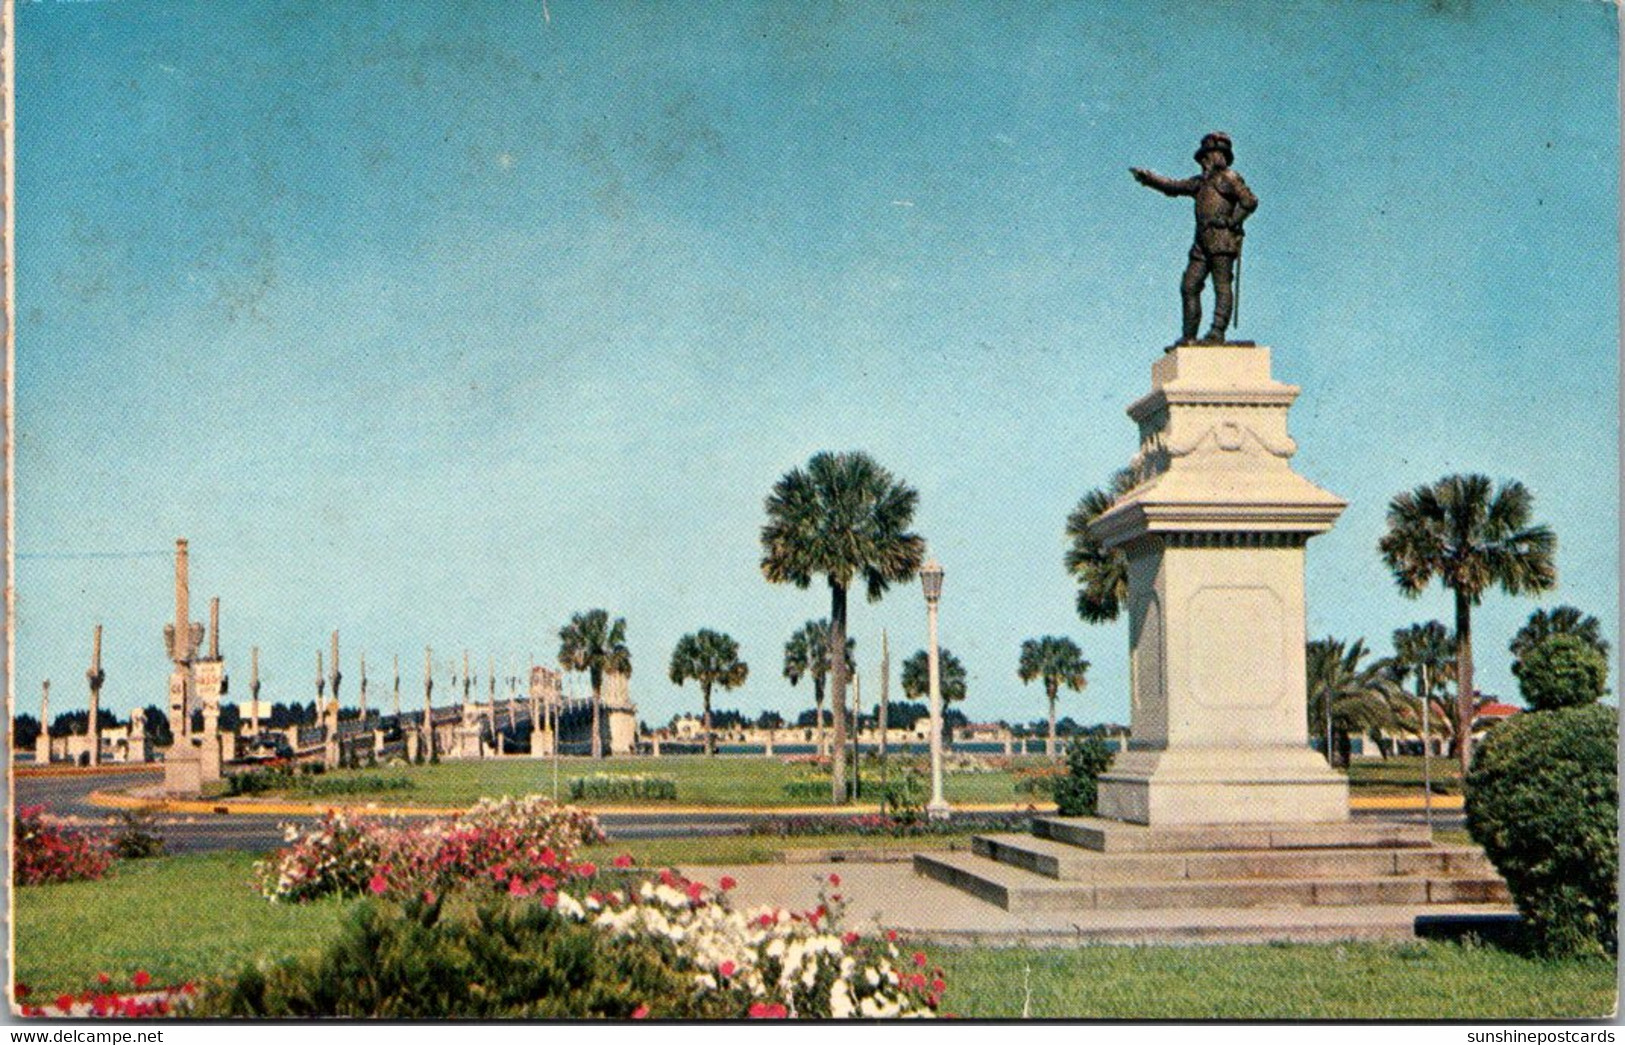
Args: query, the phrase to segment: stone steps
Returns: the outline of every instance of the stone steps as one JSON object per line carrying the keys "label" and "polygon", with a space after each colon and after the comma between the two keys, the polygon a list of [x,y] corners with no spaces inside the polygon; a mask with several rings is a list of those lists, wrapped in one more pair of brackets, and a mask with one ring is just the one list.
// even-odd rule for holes
{"label": "stone steps", "polygon": [[1431,833],[1425,824],[1351,821],[1334,823],[1161,826],[1155,828],[1092,817],[1041,817],[1034,820],[1032,832],[1035,836],[1102,853],[1135,852],[1188,852],[1242,850],[1425,848],[1432,846]]}
{"label": "stone steps", "polygon": [[1509,900],[1504,883],[1492,874],[1441,875],[1411,874],[1252,878],[1167,878],[1146,876],[1138,880],[1065,880],[1046,876],[974,853],[917,853],[913,864],[917,873],[955,887],[1012,912],[1084,910],[1142,910],[1168,908],[1242,908],[1364,905],[1503,904]]}
{"label": "stone steps", "polygon": [[1171,880],[1359,878],[1405,876],[1492,877],[1495,872],[1480,850],[1472,847],[1419,847],[1323,849],[1277,849],[1177,852],[1096,852],[1047,838],[1018,834],[975,835],[971,848],[975,854],[1053,879],[1094,883],[1128,883]]}

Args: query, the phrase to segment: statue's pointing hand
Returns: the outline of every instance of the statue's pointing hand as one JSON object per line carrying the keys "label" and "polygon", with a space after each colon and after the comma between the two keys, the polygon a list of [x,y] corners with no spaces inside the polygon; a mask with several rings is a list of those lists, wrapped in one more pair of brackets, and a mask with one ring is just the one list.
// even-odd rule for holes
{"label": "statue's pointing hand", "polygon": [[1142,185],[1150,185],[1154,176],[1152,172],[1143,168],[1134,167],[1130,169],[1132,175],[1137,182]]}

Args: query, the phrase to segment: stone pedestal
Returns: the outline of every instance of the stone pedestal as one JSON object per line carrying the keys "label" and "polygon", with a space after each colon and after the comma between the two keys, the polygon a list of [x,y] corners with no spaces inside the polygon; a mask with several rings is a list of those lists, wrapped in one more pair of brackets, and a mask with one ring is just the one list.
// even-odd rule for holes
{"label": "stone pedestal", "polygon": [[1101,779],[1098,808],[1102,817],[1149,825],[1334,822],[1348,819],[1347,781],[1308,746],[1304,657],[1305,636],[1304,550],[1307,539],[1330,529],[1346,504],[1292,471],[1289,461],[1297,447],[1287,432],[1287,413],[1299,390],[1271,379],[1268,348],[1238,345],[1194,345],[1174,347],[1153,365],[1152,390],[1127,411],[1140,427],[1140,451],[1132,463],[1140,483],[1090,526],[1106,547],[1122,549],[1128,557],[1133,742]]}
{"label": "stone pedestal", "polygon": [[177,738],[166,751],[164,763],[164,780],[163,789],[166,794],[175,796],[198,797],[201,793],[204,781],[203,751],[200,745],[194,744],[192,738]]}

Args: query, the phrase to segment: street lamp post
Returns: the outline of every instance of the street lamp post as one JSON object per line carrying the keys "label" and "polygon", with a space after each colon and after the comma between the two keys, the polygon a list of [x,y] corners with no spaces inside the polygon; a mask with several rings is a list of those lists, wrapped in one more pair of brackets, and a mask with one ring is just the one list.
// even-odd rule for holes
{"label": "street lamp post", "polygon": [[932,797],[926,809],[930,820],[947,820],[950,815],[950,808],[943,795],[943,767],[942,736],[943,717],[940,678],[937,615],[944,574],[942,566],[933,558],[923,566],[920,572],[924,596],[927,604],[929,637],[928,652],[928,677],[931,727],[930,736],[930,751],[932,782]]}

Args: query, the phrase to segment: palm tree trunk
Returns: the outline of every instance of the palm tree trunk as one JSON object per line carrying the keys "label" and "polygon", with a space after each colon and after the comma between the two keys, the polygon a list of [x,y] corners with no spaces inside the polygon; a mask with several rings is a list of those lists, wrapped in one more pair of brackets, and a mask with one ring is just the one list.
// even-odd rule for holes
{"label": "palm tree trunk", "polygon": [[1057,737],[1056,714],[1056,704],[1058,684],[1050,680],[1046,680],[1046,687],[1048,699],[1048,733],[1046,751],[1047,757],[1051,760],[1056,759]]}
{"label": "palm tree trunk", "polygon": [[603,757],[600,727],[600,717],[602,674],[598,669],[594,669],[590,675],[592,686],[592,720],[591,727],[592,731],[590,752],[592,758],[598,759]]}
{"label": "palm tree trunk", "polygon": [[832,749],[839,754],[831,760],[832,778],[832,799],[835,804],[845,804],[847,800],[844,757],[846,733],[845,722],[846,707],[845,692],[847,677],[845,658],[847,612],[845,587],[831,580],[831,623],[829,635],[829,656],[833,711],[833,728]]}
{"label": "palm tree trunk", "polygon": [[1457,590],[1455,594],[1455,618],[1457,641],[1457,750],[1462,780],[1466,780],[1471,758],[1473,717],[1474,711],[1473,661],[1471,638],[1471,603],[1465,591]]}
{"label": "palm tree trunk", "polygon": [[825,690],[823,676],[814,676],[815,709],[815,755],[819,758],[823,757],[825,749],[824,714]]}
{"label": "palm tree trunk", "polygon": [[705,749],[707,756],[715,756],[714,736],[712,730],[711,689],[710,683],[701,681],[704,715]]}

